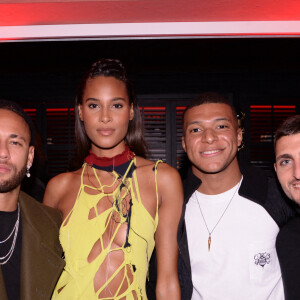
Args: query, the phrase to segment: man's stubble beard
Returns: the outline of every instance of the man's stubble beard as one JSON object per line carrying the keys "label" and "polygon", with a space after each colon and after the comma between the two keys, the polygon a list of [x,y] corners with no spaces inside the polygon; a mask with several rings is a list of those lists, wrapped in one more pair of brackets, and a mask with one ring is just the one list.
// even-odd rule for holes
{"label": "man's stubble beard", "polygon": [[11,191],[18,187],[21,183],[23,179],[25,176],[27,168],[25,164],[24,167],[18,172],[16,172],[16,170],[15,166],[12,166],[12,168],[15,172],[14,176],[11,178],[7,180],[0,180],[0,193],[6,193]]}

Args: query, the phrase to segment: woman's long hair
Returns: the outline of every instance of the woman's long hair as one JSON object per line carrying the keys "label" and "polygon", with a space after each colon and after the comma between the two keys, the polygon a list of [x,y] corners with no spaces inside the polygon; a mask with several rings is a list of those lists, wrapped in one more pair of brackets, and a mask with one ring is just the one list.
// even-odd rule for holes
{"label": "woman's long hair", "polygon": [[79,116],[78,105],[82,104],[83,96],[87,80],[98,77],[98,76],[113,77],[118,80],[122,81],[125,85],[129,99],[129,104],[133,104],[134,114],[134,118],[129,121],[128,129],[125,141],[132,151],[137,155],[145,158],[147,153],[147,147],[144,139],[142,121],[134,89],[129,79],[123,64],[118,59],[100,59],[92,65],[89,71],[84,75],[79,84],[75,101],[75,134],[77,150],[77,156],[76,160],[78,164],[82,164],[84,159],[88,154],[91,147],[91,142],[87,135],[84,127],[84,123]]}

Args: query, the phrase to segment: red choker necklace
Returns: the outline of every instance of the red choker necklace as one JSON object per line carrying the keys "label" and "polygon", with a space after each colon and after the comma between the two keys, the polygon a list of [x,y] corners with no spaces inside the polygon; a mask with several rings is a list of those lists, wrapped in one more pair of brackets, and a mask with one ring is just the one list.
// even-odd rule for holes
{"label": "red choker necklace", "polygon": [[135,155],[129,148],[126,144],[125,149],[122,153],[117,155],[113,157],[99,157],[94,154],[90,149],[89,154],[85,159],[85,162],[89,165],[90,165],[98,169],[104,169],[108,167],[116,167],[121,165],[129,161],[134,158]]}

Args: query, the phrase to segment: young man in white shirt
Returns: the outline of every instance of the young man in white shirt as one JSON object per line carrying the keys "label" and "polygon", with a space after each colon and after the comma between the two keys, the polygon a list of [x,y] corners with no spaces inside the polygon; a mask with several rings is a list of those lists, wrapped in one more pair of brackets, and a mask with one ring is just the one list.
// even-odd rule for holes
{"label": "young man in white shirt", "polygon": [[185,111],[182,144],[192,165],[184,182],[185,196],[185,203],[178,233],[179,253],[179,277],[181,281],[182,293],[182,299],[190,299],[197,300],[204,299],[211,300],[218,299],[235,300],[246,299],[261,300],[265,299],[280,300],[284,299],[281,273],[275,247],[275,240],[280,227],[286,222],[293,212],[283,200],[276,186],[274,179],[268,178],[260,169],[240,168],[237,158],[237,151],[242,142],[242,132],[238,125],[235,109],[224,97],[215,93],[203,93],[192,102]]}

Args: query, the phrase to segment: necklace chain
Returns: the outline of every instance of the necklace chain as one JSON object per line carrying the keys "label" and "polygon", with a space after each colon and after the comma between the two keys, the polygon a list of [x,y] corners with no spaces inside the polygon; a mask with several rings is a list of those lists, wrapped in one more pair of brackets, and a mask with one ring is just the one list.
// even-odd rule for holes
{"label": "necklace chain", "polygon": [[18,214],[16,222],[11,232],[8,236],[7,238],[2,241],[0,241],[0,244],[2,244],[9,240],[13,234],[14,233],[12,244],[9,251],[5,255],[0,257],[0,265],[3,265],[7,263],[11,257],[14,251],[16,243],[19,228],[20,212],[20,207],[18,202]]}
{"label": "necklace chain", "polygon": [[234,197],[240,186],[241,182],[242,181],[240,181],[237,186],[231,198],[228,203],[223,212],[216,223],[212,229],[213,230],[209,230],[207,223],[201,208],[197,194],[197,191],[195,191],[195,193],[198,205],[204,222],[208,233],[209,234],[208,241],[208,251],[210,251],[211,245],[211,236],[213,232],[223,217],[225,213],[230,205]]}

